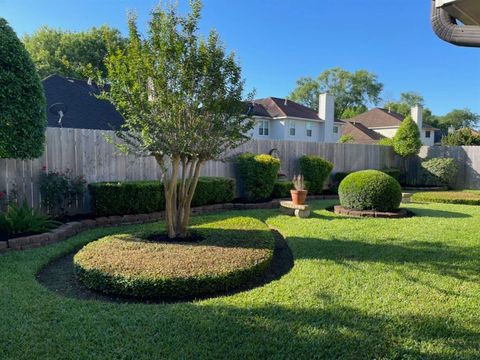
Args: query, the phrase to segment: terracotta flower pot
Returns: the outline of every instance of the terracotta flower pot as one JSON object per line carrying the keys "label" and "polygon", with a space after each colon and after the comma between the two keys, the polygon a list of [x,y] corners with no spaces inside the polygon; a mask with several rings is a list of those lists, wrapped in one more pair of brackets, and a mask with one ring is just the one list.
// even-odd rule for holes
{"label": "terracotta flower pot", "polygon": [[292,201],[294,205],[304,205],[305,203],[306,198],[308,190],[290,190]]}

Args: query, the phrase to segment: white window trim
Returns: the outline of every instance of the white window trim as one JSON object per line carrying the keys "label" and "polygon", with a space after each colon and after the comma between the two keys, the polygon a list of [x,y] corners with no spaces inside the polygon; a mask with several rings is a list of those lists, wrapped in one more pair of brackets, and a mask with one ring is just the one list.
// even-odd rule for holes
{"label": "white window trim", "polygon": [[[257,132],[259,137],[269,137],[270,135],[270,121],[265,119],[266,120],[259,120],[259,125],[258,132]],[[260,129],[262,128],[263,130],[263,134],[260,134]],[[268,134],[265,135],[265,129],[269,130],[268,131]],[[265,126],[266,123],[266,128]]]}
{"label": "white window trim", "polygon": [[[296,124],[295,120],[289,120],[288,123],[288,135],[291,137],[296,137]],[[291,132],[291,129],[294,129],[294,133],[292,136]]]}

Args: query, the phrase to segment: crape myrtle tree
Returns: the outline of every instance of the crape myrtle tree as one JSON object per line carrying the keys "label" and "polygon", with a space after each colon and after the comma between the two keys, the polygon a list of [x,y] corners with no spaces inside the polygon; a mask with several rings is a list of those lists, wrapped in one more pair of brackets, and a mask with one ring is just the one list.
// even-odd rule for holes
{"label": "crape myrtle tree", "polygon": [[244,82],[241,76],[241,70],[233,54],[227,54],[216,33],[212,31],[206,40],[198,35],[198,25],[201,9],[201,1],[190,1],[191,12],[187,15],[180,15],[174,5],[160,6],[153,11],[147,35],[143,37],[138,33],[135,15],[129,15],[129,43],[125,49],[110,49],[106,59],[108,91],[102,95],[112,102],[125,118],[125,125],[116,135],[124,141],[118,146],[125,151],[145,155],[153,155],[161,169],[161,180],[164,186],[167,230],[170,238],[187,237],[191,203],[202,168],[206,161],[219,158],[224,153],[249,140],[246,135],[253,126],[253,121],[247,114],[247,102],[242,99]]}
{"label": "crape myrtle tree", "polygon": [[4,19],[0,18],[0,158],[7,158],[26,159],[39,157],[43,152],[45,139],[46,119],[46,104],[42,85],[31,58],[13,30]]}

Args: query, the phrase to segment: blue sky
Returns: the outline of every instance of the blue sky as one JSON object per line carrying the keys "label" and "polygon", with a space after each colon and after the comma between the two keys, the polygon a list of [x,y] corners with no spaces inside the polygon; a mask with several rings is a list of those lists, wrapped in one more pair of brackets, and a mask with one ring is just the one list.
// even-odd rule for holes
{"label": "blue sky", "polygon": [[[248,89],[255,88],[259,97],[273,96],[284,97],[294,88],[296,79],[301,76],[316,76],[325,69],[338,66],[351,70],[366,69],[377,74],[385,86],[384,99],[396,99],[402,91],[417,91],[424,95],[427,105],[437,114],[442,114],[454,108],[469,108],[480,113],[480,49],[461,48],[442,42],[431,31],[429,20],[429,0],[212,0],[205,0],[201,30],[206,34],[211,27],[217,29],[229,49],[235,51],[242,66]],[[140,26],[145,28],[150,10],[159,2],[148,0],[0,0],[0,15],[8,20],[19,35],[32,32],[42,25],[71,30],[81,30],[106,24],[126,32],[126,10],[135,10],[139,16]],[[186,8],[187,0],[179,0],[181,7]]]}

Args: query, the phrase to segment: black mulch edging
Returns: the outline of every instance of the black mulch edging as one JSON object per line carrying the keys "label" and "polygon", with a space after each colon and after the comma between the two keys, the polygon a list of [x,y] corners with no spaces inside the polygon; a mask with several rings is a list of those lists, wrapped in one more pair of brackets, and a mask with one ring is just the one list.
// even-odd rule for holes
{"label": "black mulch edging", "polygon": [[41,270],[37,275],[37,281],[51,291],[68,298],[73,298],[83,300],[93,300],[116,303],[139,303],[150,304],[167,303],[186,302],[236,294],[237,293],[257,288],[279,279],[290,271],[294,264],[293,256],[289,247],[285,240],[277,230],[271,230],[275,240],[275,246],[272,261],[269,267],[262,276],[256,278],[233,290],[210,294],[204,296],[178,299],[144,299],[132,298],[109,295],[90,290],[78,281],[74,273],[73,258],[77,251],[74,251],[55,260]]}

